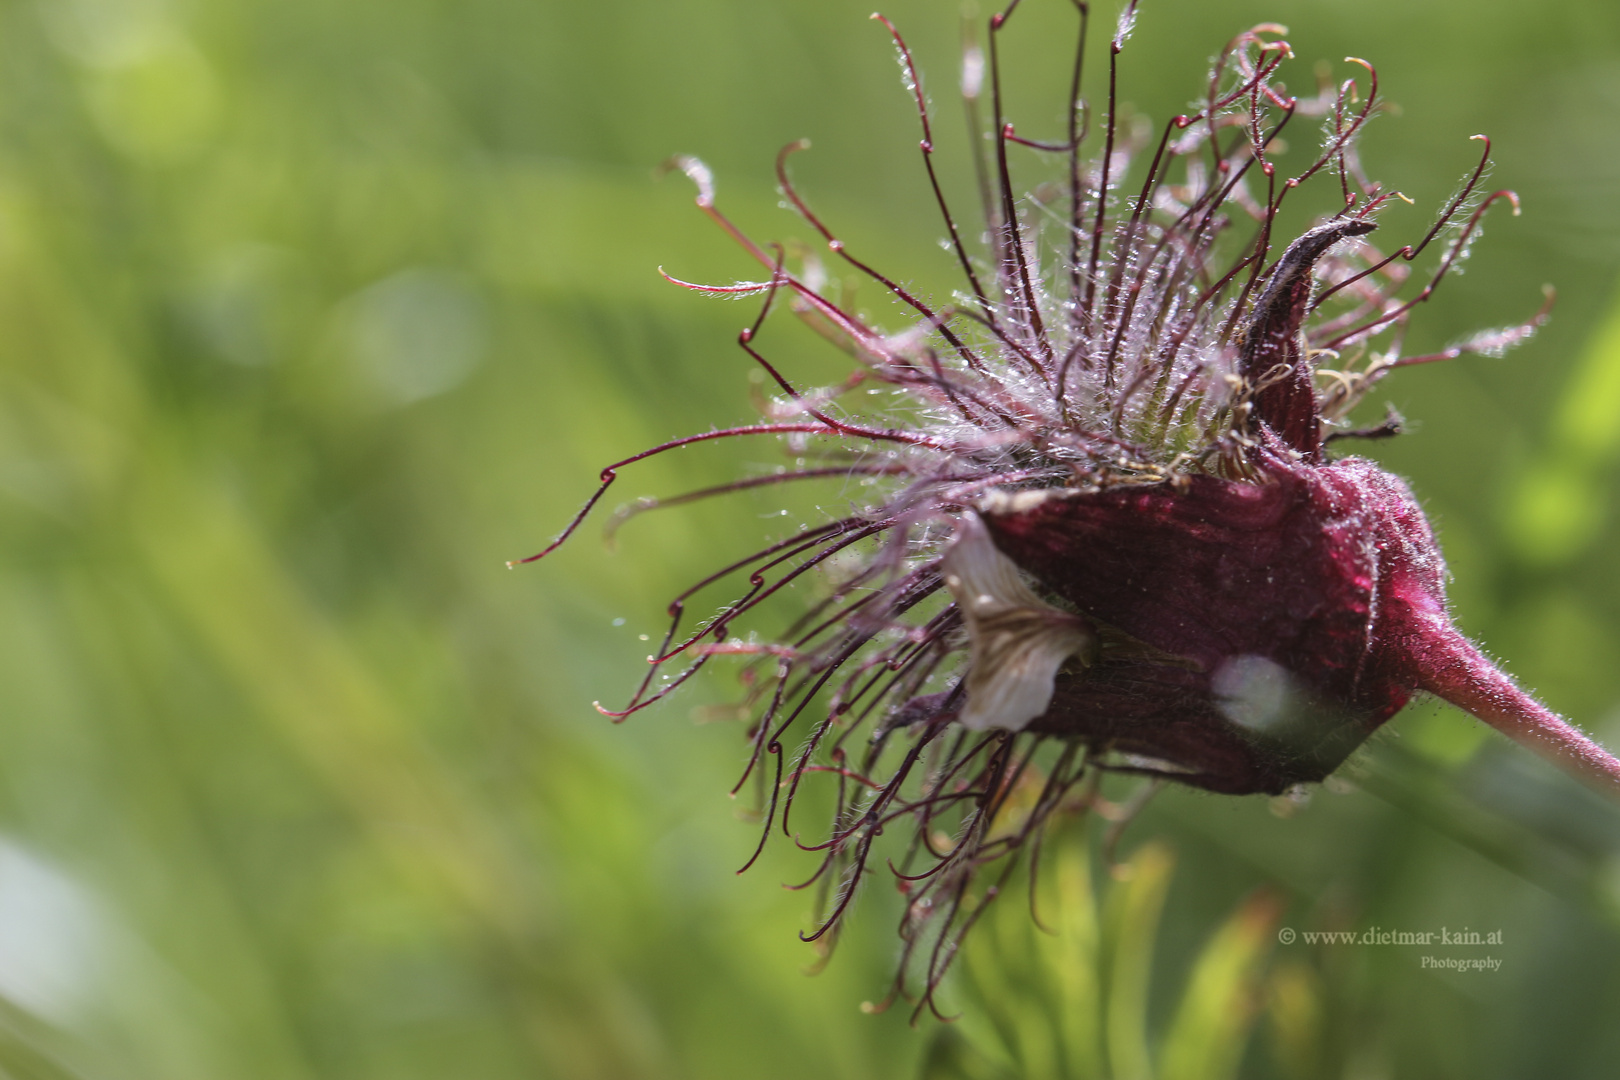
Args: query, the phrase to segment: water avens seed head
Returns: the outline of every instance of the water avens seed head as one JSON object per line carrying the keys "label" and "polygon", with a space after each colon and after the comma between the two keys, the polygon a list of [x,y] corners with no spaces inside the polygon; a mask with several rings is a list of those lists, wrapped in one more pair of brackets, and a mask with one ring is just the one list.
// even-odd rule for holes
{"label": "water avens seed head", "polygon": [[[738,791],[754,779],[764,820],[760,848],[775,827],[821,860],[808,882],[822,889],[824,921],[806,940],[831,940],[886,829],[910,836],[889,863],[908,904],[898,993],[915,974],[927,1006],[976,908],[1054,817],[1095,805],[1103,772],[1130,772],[1228,794],[1282,793],[1324,778],[1417,692],[1456,703],[1599,789],[1620,793],[1620,762],[1520,689],[1452,625],[1445,598],[1446,569],[1431,529],[1407,485],[1367,459],[1334,456],[1336,440],[1398,435],[1399,421],[1352,430],[1349,414],[1394,369],[1476,353],[1497,354],[1532,335],[1547,312],[1429,355],[1403,355],[1406,321],[1465,256],[1487,210],[1515,195],[1484,190],[1490,142],[1428,231],[1392,251],[1375,245],[1378,212],[1397,196],[1364,175],[1355,144],[1381,99],[1371,64],[1305,100],[1289,94],[1278,76],[1292,49],[1270,23],[1238,35],[1219,53],[1196,107],[1147,138],[1119,126],[1115,72],[1137,10],[1131,2],[1108,49],[1105,103],[1082,99],[1086,8],[1083,4],[1067,123],[1055,139],[1024,137],[1006,115],[998,45],[1016,2],[968,42],[960,83],[969,115],[987,134],[973,145],[983,225],[964,228],[936,168],[933,122],[909,48],[886,18],[920,122],[923,168],[963,285],[943,303],[866,264],[806,203],[788,173],[794,142],[776,160],[780,190],[850,280],[836,281],[816,251],[755,242],[719,210],[712,173],[694,157],[671,161],[698,187],[697,205],[761,267],[762,279],[722,285],[675,284],[722,297],[758,296],[761,308],[737,343],[780,395],[761,402],[761,421],[672,440],[606,467],[598,491],[539,559],[566,541],[627,464],[696,443],[764,435],[786,442],[793,468],[620,510],[613,523],[648,509],[761,486],[833,480],[862,495],[841,517],[808,525],[728,564],[671,601],[671,625],[620,720],[664,698],[717,656],[740,656],[751,751]],[[782,305],[851,357],[851,376],[829,387],[803,389],[761,349],[767,314]],[[774,595],[820,572],[825,593],[790,624],[740,637]],[[803,839],[791,821],[800,787],[814,779],[833,785],[834,813],[820,840]],[[1320,150],[1294,175],[1283,174],[1279,135],[1309,116],[1322,126]],[[899,330],[884,331],[847,302],[852,280],[880,288],[905,315]],[[1291,239],[1276,233],[1283,205],[1300,188],[1321,192],[1318,223]],[[740,578],[739,593],[700,626],[684,629],[685,606],[697,593]],[[1024,194],[1013,174],[1032,167],[1057,174]],[[1431,251],[1433,268],[1414,279],[1412,266]]]}

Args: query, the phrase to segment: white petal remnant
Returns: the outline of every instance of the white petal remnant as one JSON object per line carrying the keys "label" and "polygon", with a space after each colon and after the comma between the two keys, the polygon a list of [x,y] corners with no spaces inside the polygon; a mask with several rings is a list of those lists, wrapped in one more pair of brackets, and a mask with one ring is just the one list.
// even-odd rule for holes
{"label": "white petal remnant", "polygon": [[959,606],[970,642],[970,665],[966,678],[967,703],[958,721],[966,728],[1020,730],[1046,710],[1052,698],[1056,673],[1068,658],[1078,654],[1086,661],[1096,648],[1096,635],[1087,620],[1041,601],[1023,581],[1015,564],[996,548],[982,520],[970,511],[960,520],[955,537],[942,562],[945,583]]}

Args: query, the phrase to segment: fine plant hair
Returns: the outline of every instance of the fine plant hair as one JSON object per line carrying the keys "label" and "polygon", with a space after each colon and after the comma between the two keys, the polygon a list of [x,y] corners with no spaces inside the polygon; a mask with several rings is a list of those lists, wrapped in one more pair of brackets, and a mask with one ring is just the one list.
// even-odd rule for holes
{"label": "fine plant hair", "polygon": [[[963,283],[950,302],[939,302],[867,264],[800,195],[788,167],[805,143],[786,145],[775,160],[780,192],[849,273],[879,289],[910,316],[898,331],[880,330],[845,301],[816,252],[752,240],[719,209],[712,174],[696,157],[672,160],[697,188],[696,205],[762,268],[756,280],[721,286],[668,280],[706,295],[758,298],[758,313],[737,344],[776,389],[759,422],[677,438],[604,467],[598,489],[536,561],[565,543],[629,464],[696,443],[764,435],[785,442],[798,467],[623,508],[610,527],[637,513],[754,488],[859,476],[872,498],[837,519],[807,526],[700,579],[669,602],[669,626],[629,702],[604,714],[620,721],[664,699],[719,656],[740,656],[749,753],[733,794],[753,784],[763,820],[751,867],[775,830],[818,860],[799,888],[819,890],[821,919],[803,938],[829,947],[864,879],[884,870],[906,899],[899,929],[904,951],[888,1003],[903,995],[927,1010],[964,936],[1020,865],[1034,874],[1043,833],[1056,817],[1098,809],[1117,819],[1123,811],[1099,792],[1107,771],[1165,777],[1161,765],[1046,729],[972,731],[958,724],[969,643],[941,561],[962,516],[992,498],[1008,506],[1055,489],[1090,492],[1256,476],[1255,401],[1286,390],[1289,369],[1245,370],[1242,346],[1278,290],[1315,275],[1299,345],[1315,363],[1314,388],[1327,440],[1397,434],[1399,421],[1351,429],[1350,413],[1391,370],[1474,353],[1496,354],[1530,336],[1547,314],[1419,356],[1402,351],[1409,318],[1466,255],[1488,209],[1517,196],[1487,187],[1490,141],[1422,236],[1389,251],[1371,239],[1380,212],[1401,195],[1367,178],[1357,141],[1380,105],[1377,70],[1352,57],[1350,76],[1295,97],[1278,77],[1291,52],[1280,27],[1266,23],[1237,35],[1215,57],[1197,104],[1146,135],[1120,121],[1117,68],[1138,12],[1131,0],[1108,43],[1101,109],[1081,97],[1091,13],[1079,0],[1066,123],[1052,142],[1018,133],[1003,93],[1001,37],[1020,5],[1014,0],[966,45],[961,88],[969,117],[985,134],[972,142],[983,224],[971,225],[953,207],[935,163],[935,123],[907,42],[884,16],[921,129],[921,163]],[[767,355],[760,333],[773,306],[782,304],[856,363],[848,380],[819,389],[799,386]],[[774,595],[815,571],[827,573],[827,591],[783,630],[750,622]],[[1299,241],[1276,232],[1282,210],[1309,181],[1319,220]],[[833,813],[808,839],[794,809],[809,784],[828,785]],[[1283,135],[1306,136],[1319,126],[1319,151],[1293,176],[1279,170]],[[871,383],[902,391],[905,404],[882,413],[858,410],[851,391]],[[728,586],[735,593],[712,617],[690,626],[686,607],[700,593]],[[1058,176],[1025,193],[1015,179],[1015,159]],[[904,832],[886,857],[874,849],[879,835]],[[1414,276],[1414,262],[1434,249],[1434,267]]]}

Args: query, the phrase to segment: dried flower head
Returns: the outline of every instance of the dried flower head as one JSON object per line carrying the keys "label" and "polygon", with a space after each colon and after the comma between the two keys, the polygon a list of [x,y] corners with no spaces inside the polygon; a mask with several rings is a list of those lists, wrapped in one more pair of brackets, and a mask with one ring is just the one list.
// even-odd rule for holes
{"label": "dried flower head", "polygon": [[[1102,772],[1136,773],[1226,794],[1277,793],[1324,778],[1417,691],[1451,701],[1599,787],[1620,788],[1620,763],[1517,687],[1454,628],[1446,610],[1444,561],[1407,484],[1366,460],[1329,454],[1335,439],[1395,435],[1398,417],[1375,429],[1349,430],[1349,413],[1391,370],[1472,353],[1496,353],[1529,337],[1546,313],[1431,355],[1403,355],[1406,320],[1466,254],[1487,209],[1516,196],[1482,188],[1490,145],[1421,239],[1386,254],[1371,240],[1379,211],[1395,196],[1364,176],[1355,141],[1379,104],[1374,69],[1298,99],[1276,77],[1291,49],[1272,24],[1241,33],[1218,54],[1197,107],[1146,138],[1124,129],[1114,98],[1116,66],[1137,12],[1129,5],[1110,44],[1106,109],[1098,118],[1079,95],[1088,9],[1075,0],[1080,22],[1067,131],[1056,143],[1023,138],[1004,114],[997,43],[1016,1],[989,22],[986,52],[970,41],[961,79],[970,117],[990,116],[981,156],[983,234],[963,230],[935,170],[931,117],[907,46],[887,20],[922,124],[922,161],[965,283],[948,303],[924,297],[859,260],[804,202],[786,171],[795,143],[778,156],[780,189],[839,261],[913,313],[896,333],[877,328],[844,303],[815,254],[755,243],[718,210],[709,170],[691,157],[675,162],[698,186],[697,205],[765,269],[765,280],[689,289],[764,300],[739,344],[781,391],[762,422],[680,438],[608,466],[600,489],[542,557],[568,538],[626,464],[694,442],[764,434],[787,440],[800,467],[680,497],[684,499],[808,479],[864,477],[880,495],[841,518],[805,528],[706,577],[672,601],[670,629],[622,719],[667,696],[717,655],[744,655],[751,752],[743,777],[760,780],[765,839],[775,827],[819,857],[825,916],[812,941],[836,929],[872,859],[875,838],[905,823],[910,838],[888,863],[908,903],[902,929],[908,964],[930,995],[987,895],[1057,812],[1094,806]],[[853,375],[836,387],[802,390],[759,350],[758,335],[772,304],[782,303],[857,361]],[[762,603],[796,579],[839,565],[824,597],[787,628],[739,637]],[[1285,200],[1313,177],[1331,193],[1321,222],[1290,241],[1273,233]],[[1321,153],[1290,178],[1272,160],[1282,132],[1303,117],[1319,118]],[[813,843],[794,832],[793,804],[812,777],[834,787],[832,822]],[[696,593],[741,575],[743,591],[699,627],[683,629],[684,606]],[[1028,153],[1055,162],[1061,177],[1020,196],[1010,158]],[[849,391],[866,382],[896,387],[904,403],[876,416],[851,407]],[[1439,258],[1427,278],[1411,279],[1411,264],[1433,245]]]}

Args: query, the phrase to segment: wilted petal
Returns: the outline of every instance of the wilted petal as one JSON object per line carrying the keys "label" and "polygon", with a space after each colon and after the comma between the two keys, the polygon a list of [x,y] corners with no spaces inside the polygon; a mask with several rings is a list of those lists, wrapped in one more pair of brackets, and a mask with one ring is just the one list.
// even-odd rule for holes
{"label": "wilted petal", "polygon": [[957,534],[942,563],[946,584],[958,604],[970,640],[970,666],[966,679],[967,703],[959,719],[965,728],[1020,730],[1046,710],[1053,696],[1054,680],[1065,660],[1078,653],[1085,657],[1095,648],[1096,637],[1087,621],[1044,602],[1025,585],[1015,564],[997,550],[982,520],[970,511],[959,523]]}

